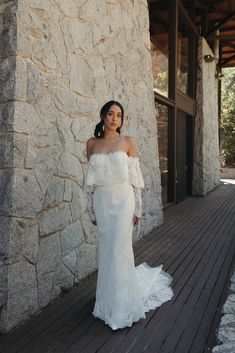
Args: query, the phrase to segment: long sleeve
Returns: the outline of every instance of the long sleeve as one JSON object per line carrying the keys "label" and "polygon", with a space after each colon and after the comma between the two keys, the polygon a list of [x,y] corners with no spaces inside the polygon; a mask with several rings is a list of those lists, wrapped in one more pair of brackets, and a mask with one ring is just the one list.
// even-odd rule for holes
{"label": "long sleeve", "polygon": [[88,187],[87,190],[87,207],[86,209],[89,217],[91,221],[96,221],[96,218],[93,205],[94,189],[94,187]]}
{"label": "long sleeve", "polygon": [[135,197],[135,206],[134,215],[140,218],[142,213],[142,203],[141,192],[141,188],[138,188],[133,186],[134,193]]}

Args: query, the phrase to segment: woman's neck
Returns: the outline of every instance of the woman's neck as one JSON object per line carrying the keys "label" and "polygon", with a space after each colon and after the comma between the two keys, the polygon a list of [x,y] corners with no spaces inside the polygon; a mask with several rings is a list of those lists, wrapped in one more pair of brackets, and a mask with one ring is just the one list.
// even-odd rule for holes
{"label": "woman's neck", "polygon": [[107,141],[111,141],[116,140],[120,138],[120,135],[115,131],[109,131],[105,130],[105,133],[103,139]]}

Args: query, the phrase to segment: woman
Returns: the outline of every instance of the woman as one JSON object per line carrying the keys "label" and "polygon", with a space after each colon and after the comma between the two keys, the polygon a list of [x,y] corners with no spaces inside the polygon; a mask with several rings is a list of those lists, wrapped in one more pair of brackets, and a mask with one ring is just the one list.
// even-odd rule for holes
{"label": "woman", "polygon": [[141,189],[144,185],[137,155],[136,144],[132,138],[120,134],[124,119],[124,111],[122,105],[115,101],[110,101],[103,106],[100,113],[101,120],[96,126],[94,137],[87,140],[87,153],[88,163],[85,183],[88,196],[87,210],[92,223],[98,226],[99,245],[98,274],[95,305],[93,315],[103,320],[114,330],[125,327],[130,326],[141,318],[145,318],[145,312],[160,306],[164,302],[172,298],[173,293],[170,287],[171,277],[162,270],[162,265],[154,268],[149,266],[145,263],[135,267],[132,240],[133,227],[140,223],[141,211]]}

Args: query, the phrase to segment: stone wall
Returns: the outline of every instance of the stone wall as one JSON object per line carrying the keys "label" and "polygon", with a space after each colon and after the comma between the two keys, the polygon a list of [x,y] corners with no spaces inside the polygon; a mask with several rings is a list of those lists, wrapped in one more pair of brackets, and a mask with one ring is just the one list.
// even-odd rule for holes
{"label": "stone wall", "polygon": [[198,48],[197,88],[197,100],[195,122],[194,151],[193,192],[194,195],[204,195],[215,188],[220,182],[219,150],[218,129],[218,98],[217,94],[218,90],[218,82],[215,76],[216,72],[216,62],[205,63],[204,56],[209,54],[213,56],[212,52],[204,38],[200,38]]}
{"label": "stone wall", "polygon": [[0,178],[1,189],[0,220],[1,243],[0,248],[0,330],[5,333],[31,315],[97,268],[97,236],[95,227],[90,223],[86,211],[86,196],[83,191],[83,180],[86,167],[85,142],[93,133],[95,124],[99,121],[99,109],[107,100],[116,99],[123,104],[126,112],[124,133],[136,137],[145,184],[143,195],[143,219],[141,223],[141,235],[149,232],[162,221],[160,176],[158,163],[157,132],[152,81],[147,0],[128,1],[124,0],[33,0],[9,1],[1,1],[1,35],[0,53],[1,57],[1,92],[0,109],[1,113]]}

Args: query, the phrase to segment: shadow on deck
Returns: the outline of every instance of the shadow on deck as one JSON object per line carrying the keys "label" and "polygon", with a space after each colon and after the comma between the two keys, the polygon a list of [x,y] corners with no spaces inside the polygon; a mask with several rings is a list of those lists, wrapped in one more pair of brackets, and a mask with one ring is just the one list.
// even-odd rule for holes
{"label": "shadow on deck", "polygon": [[232,268],[235,248],[235,185],[225,183],[204,198],[189,198],[183,202],[166,210],[164,224],[149,235],[138,241],[134,246],[136,264],[146,261],[150,266],[157,266],[163,263],[164,269],[172,275],[173,281],[174,298],[157,309],[147,313],[145,320],[141,320],[129,328],[113,331],[100,320],[93,317],[91,313],[94,305],[95,297],[96,273],[29,320],[23,325],[7,335],[0,335],[0,353],[95,353],[142,353],[204,353],[210,351],[210,345],[215,343],[215,331],[220,315],[220,309],[226,297],[229,274]]}

